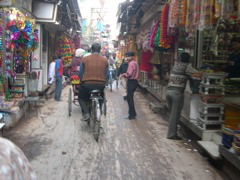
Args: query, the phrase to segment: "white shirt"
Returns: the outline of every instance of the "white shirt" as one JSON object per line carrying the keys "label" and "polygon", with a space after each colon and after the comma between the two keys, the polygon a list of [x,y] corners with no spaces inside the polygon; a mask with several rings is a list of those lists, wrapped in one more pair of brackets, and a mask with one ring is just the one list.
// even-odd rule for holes
{"label": "white shirt", "polygon": [[55,68],[56,64],[54,61],[50,63],[49,68],[49,80],[50,78],[49,83],[50,84],[52,84],[55,80]]}
{"label": "white shirt", "polygon": [[85,57],[91,55],[93,53],[86,53],[88,54],[84,54],[83,57]]}

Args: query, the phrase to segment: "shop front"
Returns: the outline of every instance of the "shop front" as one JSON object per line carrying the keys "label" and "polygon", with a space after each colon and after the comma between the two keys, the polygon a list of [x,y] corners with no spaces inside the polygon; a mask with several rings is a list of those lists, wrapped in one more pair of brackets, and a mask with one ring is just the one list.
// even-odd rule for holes
{"label": "shop front", "polygon": [[[119,48],[120,56],[123,60],[126,51],[131,51],[135,52],[136,56],[135,58],[138,59],[140,66],[140,74],[139,85],[155,96],[159,100],[164,103],[166,99],[166,88],[170,70],[172,64],[175,58],[174,49],[175,49],[174,42],[174,37],[168,36],[167,32],[168,22],[166,18],[169,10],[169,6],[167,7],[161,12],[163,5],[157,6],[155,1],[150,1],[153,2],[145,6],[143,5],[141,10],[137,10],[127,13],[122,12],[119,20],[122,24],[120,32],[124,35],[119,36]],[[131,20],[126,24],[126,18]],[[124,16],[127,14],[130,16],[128,18]],[[123,32],[128,30],[130,32]],[[161,21],[165,19],[167,21]]]}
{"label": "shop front", "polygon": [[[185,93],[184,105],[182,113],[182,122],[191,129],[194,133],[200,137],[199,143],[212,157],[217,159],[222,156],[228,159],[233,155],[239,160],[239,141],[240,119],[239,113],[240,107],[240,77],[239,73],[240,69],[239,62],[240,64],[239,45],[240,41],[239,26],[239,1],[235,0],[231,1],[210,1],[188,0],[177,1],[173,0],[169,2],[170,7],[169,14],[169,25],[170,33],[177,34],[177,46],[175,53],[188,52],[193,58],[193,66],[199,70],[200,73],[192,74],[189,82],[186,88]],[[239,168],[239,162],[234,164]],[[173,11],[178,7],[180,11]],[[219,151],[219,145],[222,150]]]}
{"label": "shop front", "polygon": [[[0,10],[0,40],[1,38],[0,47],[0,92],[1,96],[0,101],[0,111],[5,113],[6,125],[10,126],[14,123],[13,121],[20,118],[23,113],[22,108],[24,105],[24,100],[29,94],[29,87],[27,81],[32,65],[32,53],[38,46],[38,32],[35,25],[35,20],[29,12],[20,8],[8,7],[2,7]],[[15,118],[11,118],[12,115]]]}
{"label": "shop front", "polygon": [[[122,24],[120,32],[128,34],[135,34],[137,49],[139,59],[141,74],[140,85],[144,87],[162,102],[166,100],[166,88],[171,67],[182,52],[187,52],[191,55],[193,67],[197,69],[199,73],[192,74],[185,90],[184,95],[185,95],[181,121],[200,138],[199,144],[214,158],[218,159],[224,157],[230,161],[230,157],[235,157],[237,160],[234,160],[236,167],[240,168],[237,162],[240,149],[239,142],[240,118],[240,91],[240,36],[239,31],[240,19],[239,12],[240,2],[237,0],[226,1],[192,0],[172,0],[163,2],[166,3],[158,8],[162,10],[158,15],[156,6],[144,5],[141,10],[136,11],[135,18],[128,17],[126,22],[123,12],[120,21]],[[133,40],[125,38],[125,44]]]}

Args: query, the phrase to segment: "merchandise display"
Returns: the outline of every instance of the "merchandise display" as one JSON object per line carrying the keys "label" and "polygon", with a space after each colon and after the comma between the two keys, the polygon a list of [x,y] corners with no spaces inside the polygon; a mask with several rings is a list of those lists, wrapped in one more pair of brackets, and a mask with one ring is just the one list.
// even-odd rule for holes
{"label": "merchandise display", "polygon": [[[219,101],[215,101],[215,103],[203,101],[200,101],[199,104],[200,107],[199,112],[200,115],[198,119],[198,124],[201,129],[206,130],[212,130],[221,129],[221,126],[223,122],[224,112],[224,106],[223,102]],[[200,86],[200,90],[201,96],[205,97],[204,99],[212,98],[223,99],[222,97],[224,96],[225,92],[223,81],[225,77],[225,73],[203,73],[202,76],[202,81]]]}
{"label": "merchandise display", "polygon": [[143,72],[150,73],[152,69],[152,67],[149,61],[150,61],[150,60],[152,56],[152,52],[148,50],[149,51],[143,51],[142,54],[141,58],[140,71]]}
{"label": "merchandise display", "polygon": [[213,10],[214,0],[202,0],[201,9],[201,14],[200,18],[199,29],[203,30],[204,29],[211,29],[213,26],[213,18],[214,14]]}
{"label": "merchandise display", "polygon": [[56,49],[56,54],[59,54],[63,56],[63,62],[64,66],[66,64],[71,64],[72,58],[72,54],[74,54],[76,49],[75,50],[75,46],[72,42],[71,39],[64,34],[60,35],[62,36],[58,36],[58,40],[57,41],[58,47]]}
{"label": "merchandise display", "polygon": [[166,4],[163,8],[161,16],[160,34],[160,40],[158,46],[159,47],[164,49],[168,49],[170,48],[172,44],[172,40],[171,36],[168,36],[168,20],[169,14],[168,16],[169,12],[169,4]]}
{"label": "merchandise display", "polygon": [[192,8],[192,6],[195,2],[195,0],[188,0],[187,2],[187,6],[186,21],[185,30],[187,34],[188,32],[188,37],[193,37],[195,35],[196,27],[195,21],[192,20],[193,16],[194,17],[195,10],[196,9]]}
{"label": "merchandise display", "polygon": [[[0,92],[1,96],[0,101],[0,110],[5,111],[10,111],[14,108],[15,110],[19,106],[19,102],[25,98],[25,90],[26,82],[23,77],[21,83],[18,78],[19,75],[24,77],[26,73],[28,73],[29,69],[31,54],[34,50],[38,48],[39,43],[38,34],[38,30],[35,29],[35,19],[31,15],[31,14],[25,11],[19,10],[15,8],[10,9],[8,8],[3,8],[0,12],[0,76]],[[6,31],[2,30],[6,29]]]}

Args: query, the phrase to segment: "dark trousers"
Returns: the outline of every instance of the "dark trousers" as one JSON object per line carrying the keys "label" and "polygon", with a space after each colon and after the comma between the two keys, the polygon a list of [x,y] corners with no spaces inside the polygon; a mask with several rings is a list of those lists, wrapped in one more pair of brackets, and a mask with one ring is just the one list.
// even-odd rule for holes
{"label": "dark trousers", "polygon": [[83,115],[88,114],[86,113],[90,113],[89,110],[87,103],[89,102],[90,98],[90,92],[93,90],[100,90],[101,92],[101,97],[104,97],[104,94],[105,84],[83,84],[79,87],[79,91],[78,100],[80,105],[82,109]]}
{"label": "dark trousers", "polygon": [[129,108],[129,117],[135,117],[136,115],[135,107],[134,102],[134,93],[138,85],[138,84],[137,80],[128,80],[127,83],[127,100]]}
{"label": "dark trousers", "polygon": [[61,99],[62,87],[62,76],[56,76],[56,83],[55,96],[55,100],[59,101]]}

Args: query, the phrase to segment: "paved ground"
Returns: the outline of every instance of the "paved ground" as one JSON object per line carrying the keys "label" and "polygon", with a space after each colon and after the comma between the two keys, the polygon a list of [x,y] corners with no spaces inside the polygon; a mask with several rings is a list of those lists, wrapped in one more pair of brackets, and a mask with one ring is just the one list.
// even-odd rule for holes
{"label": "paved ground", "polygon": [[159,115],[153,114],[149,107],[149,102],[138,91],[135,95],[135,101],[138,115],[137,120],[129,120],[122,118],[127,116],[128,105],[122,98],[116,88],[112,93],[107,90],[108,108],[108,112],[107,117],[103,119],[103,127],[106,133],[101,135],[99,143],[95,142],[91,130],[85,122],[80,121],[81,115],[80,107],[73,106],[73,113],[71,117],[68,117],[67,108],[67,93],[70,87],[66,87],[63,92],[63,101],[57,102],[49,99],[41,109],[41,115],[39,118],[31,117],[22,120],[17,126],[6,133],[6,136],[18,145],[23,150],[33,166],[40,180],[77,180],[81,179],[102,180],[118,180],[122,179],[145,180],[199,180],[197,179],[212,180],[225,179],[220,176],[219,172],[212,167],[187,140],[177,141],[169,140],[165,138],[167,129],[167,122],[162,119]]}

